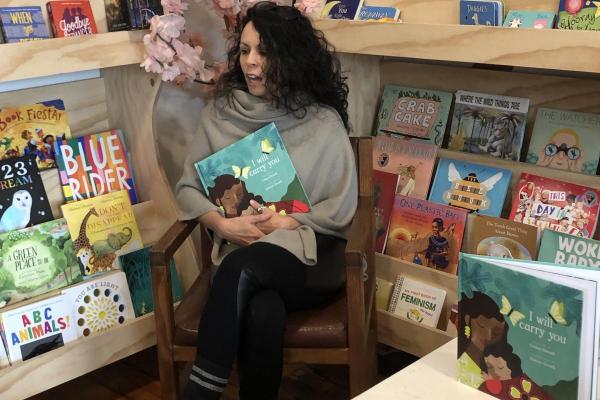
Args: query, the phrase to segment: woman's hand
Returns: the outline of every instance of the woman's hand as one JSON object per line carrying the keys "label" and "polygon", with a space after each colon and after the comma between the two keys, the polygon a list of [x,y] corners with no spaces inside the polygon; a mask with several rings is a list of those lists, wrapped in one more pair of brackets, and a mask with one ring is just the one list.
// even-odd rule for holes
{"label": "woman's hand", "polygon": [[265,235],[270,233],[277,229],[284,229],[291,230],[295,229],[300,225],[294,218],[276,213],[268,207],[262,206],[257,202],[251,199],[250,203],[251,207],[260,215],[270,215],[268,219],[256,223],[256,227]]}
{"label": "woman's hand", "polygon": [[264,213],[265,214],[249,215],[244,215],[239,217],[229,218],[224,218],[218,225],[217,234],[233,243],[244,246],[248,245],[265,235],[265,234],[259,227],[260,224],[268,223],[268,220],[272,217],[270,214]]}

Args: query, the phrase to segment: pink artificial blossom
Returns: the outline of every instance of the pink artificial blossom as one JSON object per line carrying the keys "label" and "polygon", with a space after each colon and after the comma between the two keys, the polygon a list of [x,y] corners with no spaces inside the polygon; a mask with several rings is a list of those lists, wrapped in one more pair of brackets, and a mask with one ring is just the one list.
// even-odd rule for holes
{"label": "pink artificial blossom", "polygon": [[162,73],[162,80],[165,81],[172,81],[181,74],[181,72],[177,64],[174,64],[170,65],[165,65],[164,69]]}
{"label": "pink artificial blossom", "polygon": [[316,10],[321,7],[321,1],[317,0],[298,0],[294,5],[302,14],[307,15],[307,16],[311,14]]}
{"label": "pink artificial blossom", "polygon": [[241,10],[241,0],[213,0],[213,6],[215,10],[221,15],[230,17],[239,14]]}
{"label": "pink artificial blossom", "polygon": [[175,52],[173,48],[169,46],[169,44],[161,40],[152,40],[151,35],[146,34],[143,39],[145,47],[146,55],[164,64],[172,61],[174,56],[175,56]]}
{"label": "pink artificial blossom", "polygon": [[204,61],[200,57],[202,51],[202,47],[193,47],[186,43],[183,43],[178,40],[173,40],[171,44],[173,45],[177,54],[177,58],[185,64],[193,69],[198,70],[204,68]]}
{"label": "pink artificial blossom", "polygon": [[163,68],[161,64],[153,58],[148,56],[147,55],[144,61],[140,66],[145,68],[146,72],[149,72],[159,74],[163,72]]}
{"label": "pink artificial blossom", "polygon": [[184,30],[185,26],[185,20],[182,15],[172,14],[165,15],[159,16],[157,20],[154,19],[158,16],[154,16],[151,20],[151,24],[150,29],[161,37],[163,40],[168,41],[174,38],[179,37],[180,33]]}
{"label": "pink artificial blossom", "polygon": [[181,0],[161,0],[161,4],[163,8],[164,12],[164,14],[168,14],[172,13],[180,15],[182,15],[184,11],[188,9],[188,4],[185,2]]}

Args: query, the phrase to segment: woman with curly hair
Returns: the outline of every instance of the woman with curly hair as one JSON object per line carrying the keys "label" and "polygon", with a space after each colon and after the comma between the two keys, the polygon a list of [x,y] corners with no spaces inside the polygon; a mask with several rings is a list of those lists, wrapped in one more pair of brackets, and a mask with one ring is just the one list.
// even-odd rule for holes
{"label": "woman with curly hair", "polygon": [[[262,2],[250,8],[241,23],[241,30],[228,54],[228,70],[219,80],[215,97],[202,111],[197,134],[186,161],[183,175],[176,188],[181,220],[197,219],[213,233],[212,263],[218,266],[199,324],[197,356],[184,392],[183,399],[217,399],[225,387],[236,356],[240,371],[240,399],[276,399],[281,380],[284,330],[287,312],[315,307],[331,300],[344,284],[345,276],[343,262],[346,233],[357,206],[357,180],[354,158],[348,137],[347,87],[341,75],[339,63],[321,32],[315,30],[308,19],[294,8]],[[276,124],[312,206],[310,212],[280,215],[252,200],[253,214],[227,218],[207,198],[193,164],[271,122]]]}

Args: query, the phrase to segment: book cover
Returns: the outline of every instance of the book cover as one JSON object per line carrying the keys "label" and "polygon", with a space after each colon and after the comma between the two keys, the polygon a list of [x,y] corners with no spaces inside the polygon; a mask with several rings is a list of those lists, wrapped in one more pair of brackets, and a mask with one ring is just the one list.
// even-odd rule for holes
{"label": "book cover", "polygon": [[41,7],[37,6],[27,6],[25,7],[0,7],[0,21],[5,42],[9,43],[39,40],[49,38],[49,32],[44,20]]}
{"label": "book cover", "polygon": [[418,140],[401,137],[395,137],[383,134],[380,134],[373,138],[373,169],[394,174],[398,176],[398,180],[396,192],[403,195],[412,197],[426,199],[429,188],[429,185],[433,172],[438,147],[431,143]]}
{"label": "book cover", "polygon": [[600,267],[600,241],[595,240],[572,235],[562,232],[546,229],[543,233],[537,260],[554,264],[565,264],[594,267],[596,268]]}
{"label": "book cover", "polygon": [[581,30],[600,30],[600,15],[598,2],[586,0],[560,0],[559,3],[556,27],[558,29]]}
{"label": "book cover", "polygon": [[511,28],[522,28],[545,29],[552,29],[554,25],[555,13],[548,11],[522,10],[510,10],[505,19],[503,26]]}
{"label": "book cover", "polygon": [[388,310],[388,306],[394,284],[393,282],[388,281],[381,278],[376,278],[376,308],[380,310]]}
{"label": "book cover", "polygon": [[58,140],[55,144],[60,179],[66,202],[77,201],[120,190],[127,190],[132,204],[136,204],[138,200],[135,189],[132,172],[129,165],[126,148],[120,130],[113,130],[64,140]]}
{"label": "book cover", "polygon": [[54,37],[66,37],[93,34],[97,33],[97,28],[89,1],[85,0],[69,1],[71,0],[56,0],[47,3],[47,9]]}
{"label": "book cover", "polygon": [[373,203],[375,218],[375,251],[381,253],[384,251],[388,232],[389,221],[396,192],[396,188],[398,181],[398,175],[378,170],[373,170],[372,174],[373,188]]}
{"label": "book cover", "polygon": [[0,270],[0,308],[57,289],[82,281],[82,279],[68,228],[64,219],[57,219],[24,229],[6,233],[0,235],[0,261],[2,266]]}
{"label": "book cover", "polygon": [[126,0],[128,11],[130,25],[132,29],[148,29],[150,26],[150,21],[153,16],[163,14],[163,9],[160,0]]}
{"label": "book cover", "polygon": [[107,28],[109,32],[127,30],[131,28],[129,20],[127,0],[104,0],[105,12],[106,14]]}
{"label": "book cover", "polygon": [[538,227],[540,232],[544,229],[550,229],[583,237],[592,237],[596,228],[599,204],[598,198],[600,194],[598,190],[575,184],[525,173],[523,173],[515,186],[511,211],[509,219]]}
{"label": "book cover", "polygon": [[71,310],[67,300],[63,294],[50,298],[5,311],[0,314],[3,327],[3,334],[6,340],[8,354],[11,362],[24,361],[62,346],[67,343],[77,339],[77,335],[74,322],[71,316]]}
{"label": "book cover", "polygon": [[374,20],[382,22],[398,22],[400,14],[400,10],[396,7],[376,6],[365,5],[363,4],[356,18],[358,20]]}
{"label": "book cover", "polygon": [[546,167],[593,175],[596,174],[600,154],[598,150],[600,143],[600,115],[580,112],[543,108],[538,108],[527,155],[526,162]]}
{"label": "book cover", "polygon": [[3,340],[0,337],[0,369],[10,366],[10,362],[6,348]]}
{"label": "book cover", "polygon": [[472,254],[505,258],[516,259],[535,260],[536,258],[538,243],[538,232],[537,227],[512,221],[505,219],[474,214],[470,214],[467,218],[467,224],[463,241],[462,252]]}
{"label": "book cover", "polygon": [[83,276],[92,275],[99,272],[108,271],[119,268],[118,256],[143,248],[142,241],[131,205],[127,191],[121,190],[77,202],[65,204],[61,206],[64,217],[67,221],[73,242],[75,253]]}
{"label": "book cover", "polygon": [[484,0],[460,0],[460,25],[477,25],[498,26],[502,26],[502,20],[498,17],[502,14],[502,10],[498,9],[503,6],[500,2]]}
{"label": "book cover", "polygon": [[[121,268],[126,276],[136,318],[151,312],[154,311],[151,268],[150,261],[150,246],[121,256],[120,261]],[[175,265],[174,260],[171,259],[169,265],[171,280],[171,286],[174,303],[182,299],[182,290]]]}
{"label": "book cover", "polygon": [[0,233],[39,224],[53,219],[53,215],[35,159],[33,155],[0,160]]}
{"label": "book cover", "polygon": [[353,20],[356,16],[362,5],[363,0],[326,0],[324,7],[321,14],[321,18],[342,19],[348,19]]}
{"label": "book cover", "polygon": [[442,204],[463,208],[470,212],[499,217],[501,213],[512,174],[510,170],[502,169],[485,165],[444,158],[440,158],[429,196],[429,200]]}
{"label": "book cover", "polygon": [[519,161],[530,99],[472,92],[459,90],[456,94],[455,107],[453,112],[448,145],[449,149],[472,153],[489,155],[498,158]]}
{"label": "book cover", "polygon": [[68,123],[67,115],[62,100],[55,100],[37,104],[24,105],[17,107],[8,107],[0,110],[0,159],[12,158],[27,155],[35,155],[37,164],[40,171],[56,167],[54,148],[54,142],[59,138],[67,138],[72,136]]}
{"label": "book cover", "polygon": [[126,322],[135,318],[134,311],[130,296],[125,274],[121,271],[115,271],[107,274],[103,274],[74,286],[67,288],[63,292],[73,318],[73,323],[75,324],[77,337],[87,337],[93,334],[106,331],[124,324]]}
{"label": "book cover", "polygon": [[446,129],[446,125],[453,97],[452,93],[442,91],[386,84],[384,88],[377,120],[377,134],[388,133],[410,136],[430,140],[437,146],[441,146]]}
{"label": "book cover", "polygon": [[206,158],[195,163],[195,167],[199,175],[205,191],[213,203],[220,207],[226,217],[236,217],[252,211],[249,201],[253,199],[281,214],[309,211],[311,206],[280,135],[274,123],[265,126]]}
{"label": "book cover", "polygon": [[394,314],[419,323],[435,328],[438,323],[444,303],[446,291],[442,289],[423,283],[398,274],[390,300],[389,311]]}
{"label": "book cover", "polygon": [[463,209],[447,206],[424,200],[403,196],[397,194],[395,198],[390,221],[388,238],[385,253],[391,256],[453,274],[455,274],[465,226],[467,212]]}

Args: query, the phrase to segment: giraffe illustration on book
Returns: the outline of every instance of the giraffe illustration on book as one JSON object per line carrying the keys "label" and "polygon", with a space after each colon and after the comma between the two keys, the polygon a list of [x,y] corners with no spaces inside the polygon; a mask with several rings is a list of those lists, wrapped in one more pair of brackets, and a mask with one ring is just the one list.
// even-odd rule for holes
{"label": "giraffe illustration on book", "polygon": [[87,235],[87,224],[90,217],[94,216],[98,217],[98,213],[93,206],[84,217],[81,223],[78,237],[73,241],[79,266],[84,275],[91,275],[100,271],[108,271],[113,269],[112,266],[116,256],[115,252],[101,255],[96,254]]}

